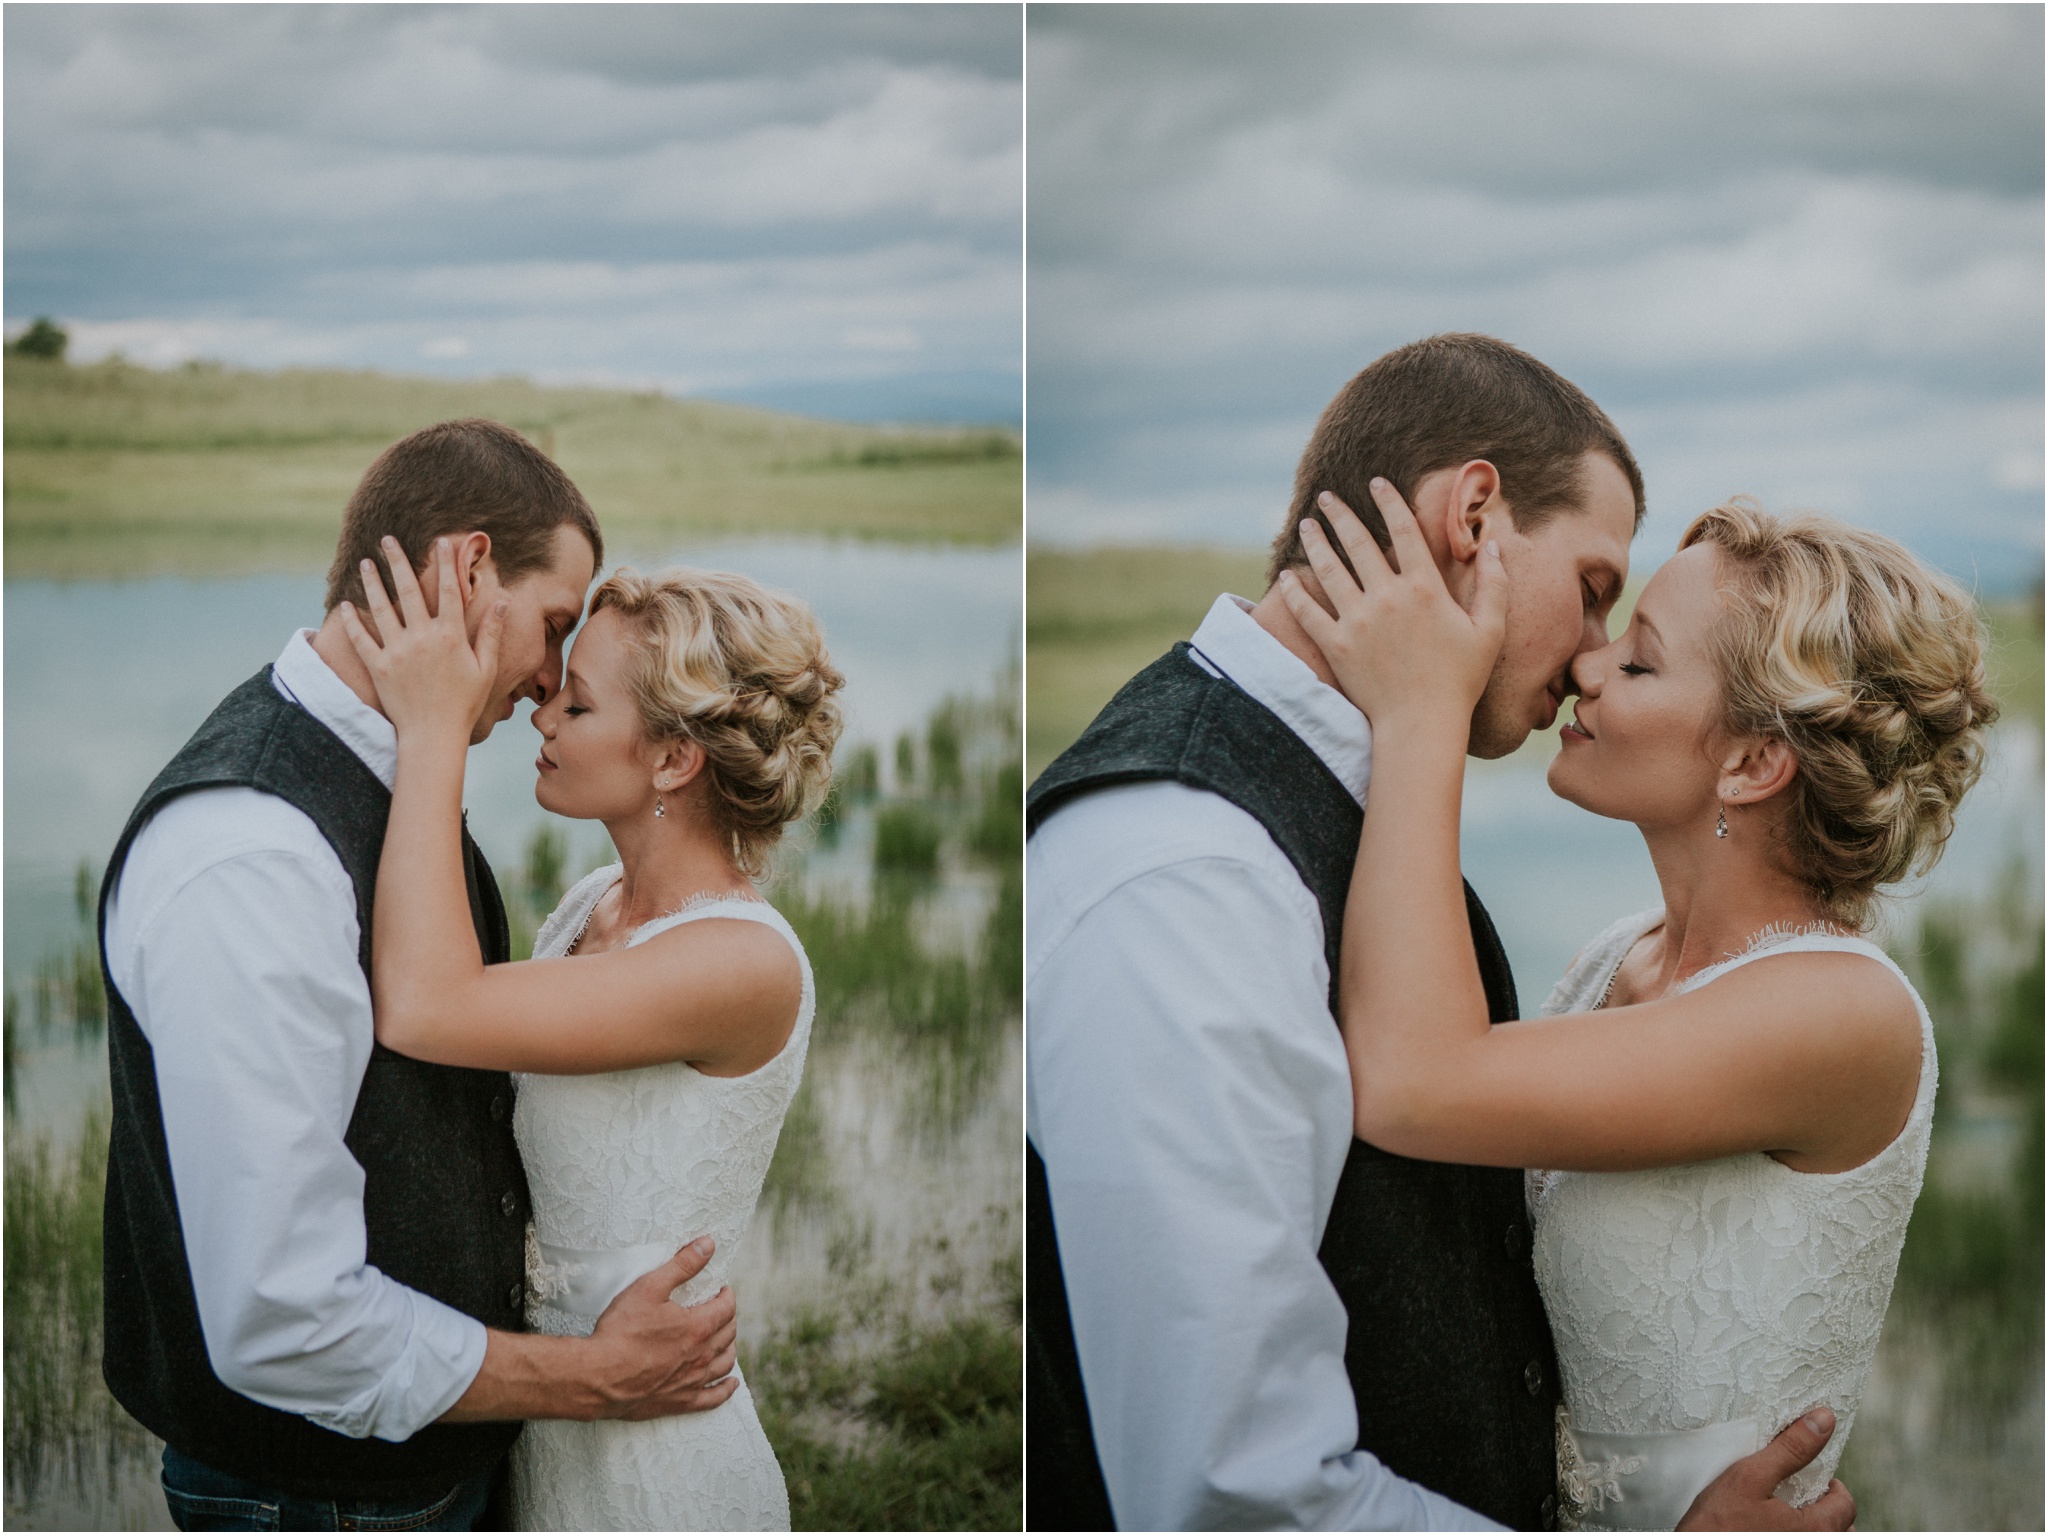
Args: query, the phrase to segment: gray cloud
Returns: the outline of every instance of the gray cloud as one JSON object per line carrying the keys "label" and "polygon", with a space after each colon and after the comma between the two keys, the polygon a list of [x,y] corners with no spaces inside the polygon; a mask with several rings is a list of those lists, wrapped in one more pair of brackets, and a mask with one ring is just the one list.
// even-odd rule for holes
{"label": "gray cloud", "polygon": [[52,311],[73,323],[82,347],[125,345],[133,354],[171,361],[198,346],[240,362],[313,361],[631,381],[764,401],[826,392],[855,414],[1017,415],[1022,44],[1017,10],[998,6],[540,6],[28,6],[6,13],[8,316]]}
{"label": "gray cloud", "polygon": [[1030,354],[1033,536],[1057,541],[1154,535],[1260,542],[1285,502],[1291,464],[1322,403],[1349,374],[1389,346],[1441,329],[1483,329],[1526,345],[1596,394],[1644,457],[1654,511],[1641,553],[1654,561],[1691,511],[1734,490],[1824,505],[1913,539],[1937,558],[2008,585],[2039,569],[2041,467],[2042,14],[2027,6],[1033,6],[1030,21]]}

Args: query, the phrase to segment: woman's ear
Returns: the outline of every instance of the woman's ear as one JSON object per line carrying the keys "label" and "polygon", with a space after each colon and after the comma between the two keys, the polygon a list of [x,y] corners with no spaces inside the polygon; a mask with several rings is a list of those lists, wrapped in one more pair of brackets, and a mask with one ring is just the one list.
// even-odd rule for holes
{"label": "woman's ear", "polygon": [[689,739],[681,739],[667,744],[655,765],[655,776],[664,792],[672,792],[688,785],[700,776],[706,761],[706,755],[700,743]]}
{"label": "woman's ear", "polygon": [[1729,804],[1756,805],[1768,800],[1786,788],[1796,775],[1798,763],[1788,744],[1778,737],[1756,737],[1742,742],[1724,758],[1717,793],[1722,801]]}

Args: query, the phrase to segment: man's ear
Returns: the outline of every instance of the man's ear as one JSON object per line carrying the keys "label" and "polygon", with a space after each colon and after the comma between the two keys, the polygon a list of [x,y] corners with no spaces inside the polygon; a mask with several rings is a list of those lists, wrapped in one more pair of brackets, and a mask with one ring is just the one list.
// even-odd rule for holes
{"label": "man's ear", "polygon": [[1723,758],[1717,794],[1724,803],[1754,806],[1769,800],[1788,786],[1797,774],[1797,760],[1787,743],[1778,737],[1755,737],[1734,744]]}
{"label": "man's ear", "polygon": [[473,597],[477,591],[481,575],[487,570],[495,575],[495,567],[491,560],[491,538],[486,532],[473,531],[456,540],[455,549],[456,569],[463,583],[465,598]]}
{"label": "man's ear", "polygon": [[1459,467],[1452,480],[1444,516],[1444,532],[1447,552],[1458,564],[1465,564],[1476,558],[1486,539],[1496,531],[1488,526],[1490,519],[1505,515],[1506,507],[1500,496],[1500,475],[1495,466],[1483,459],[1475,459]]}

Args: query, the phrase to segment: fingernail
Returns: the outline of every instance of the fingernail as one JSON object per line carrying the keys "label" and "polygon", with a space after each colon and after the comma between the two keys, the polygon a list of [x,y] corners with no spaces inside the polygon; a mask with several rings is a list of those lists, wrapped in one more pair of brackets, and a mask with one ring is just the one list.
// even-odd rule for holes
{"label": "fingernail", "polygon": [[1497,540],[1489,540],[1486,545],[1487,552],[1498,558],[1500,552],[1500,547]]}
{"label": "fingernail", "polygon": [[1318,506],[1327,509],[1334,505],[1335,499],[1333,493],[1326,491],[1318,494],[1317,499]]}
{"label": "fingernail", "polygon": [[691,1244],[692,1250],[708,1255],[715,1247],[712,1237],[706,1236],[698,1239]]}
{"label": "fingernail", "polygon": [[1382,476],[1374,476],[1369,483],[1369,488],[1375,489],[1386,488],[1391,489],[1391,482]]}
{"label": "fingernail", "polygon": [[1817,1435],[1825,1437],[1830,1434],[1835,1424],[1834,1414],[1826,1408],[1816,1408],[1808,1413],[1803,1420],[1806,1426]]}

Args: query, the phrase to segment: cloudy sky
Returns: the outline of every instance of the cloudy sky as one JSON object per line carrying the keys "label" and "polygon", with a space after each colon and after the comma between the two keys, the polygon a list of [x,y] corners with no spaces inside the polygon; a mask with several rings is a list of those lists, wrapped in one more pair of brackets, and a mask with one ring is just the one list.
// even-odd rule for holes
{"label": "cloudy sky", "polygon": [[6,321],[58,315],[87,359],[117,348],[153,364],[202,355],[250,365],[313,364],[627,383],[859,419],[1017,420],[1020,414],[1021,33],[1013,6],[831,5],[186,6],[12,5],[5,10]]}
{"label": "cloudy sky", "polygon": [[1263,544],[1285,508],[1292,466],[1320,408],[1348,376],[1388,347],[1438,330],[1485,330],[1524,345],[1589,390],[1612,414],[1644,462],[1653,519],[1637,549],[1645,567],[1667,555],[1689,515],[1738,490],[1780,507],[1814,506],[1893,533],[1992,589],[2038,577],[2042,529],[2043,322],[2042,9],[2034,6],[1032,6],[1029,22],[1029,411],[1032,538],[1050,543],[1175,538]]}

